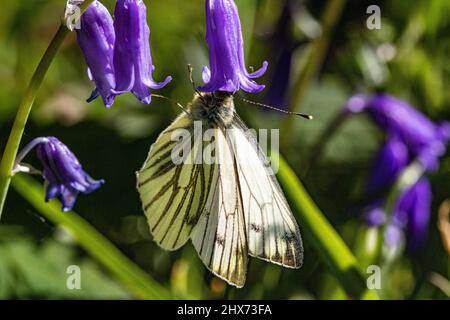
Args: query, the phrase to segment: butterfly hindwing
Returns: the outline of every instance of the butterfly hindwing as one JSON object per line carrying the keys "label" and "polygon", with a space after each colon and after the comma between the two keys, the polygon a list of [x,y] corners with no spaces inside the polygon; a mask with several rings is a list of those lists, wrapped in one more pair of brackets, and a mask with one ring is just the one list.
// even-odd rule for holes
{"label": "butterfly hindwing", "polygon": [[255,136],[236,115],[229,134],[233,145],[240,185],[240,190],[242,198],[248,244],[249,254],[260,259],[291,268],[300,268],[303,261],[303,252],[302,241],[298,225],[292,213],[281,189],[277,181],[269,161],[259,146]]}
{"label": "butterfly hindwing", "polygon": [[245,231],[245,224],[238,180],[235,171],[234,158],[231,147],[221,129],[216,129],[215,141],[216,145],[216,155],[217,169],[213,178],[209,195],[204,211],[192,235],[192,242],[203,262],[212,272],[229,283],[238,287],[243,287],[246,279],[248,256],[247,243]]}

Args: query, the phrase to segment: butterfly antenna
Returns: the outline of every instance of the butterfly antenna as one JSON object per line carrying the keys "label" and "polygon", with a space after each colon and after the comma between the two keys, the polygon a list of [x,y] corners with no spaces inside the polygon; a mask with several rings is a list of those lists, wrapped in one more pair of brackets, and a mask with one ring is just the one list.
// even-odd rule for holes
{"label": "butterfly antenna", "polygon": [[276,111],[282,113],[286,114],[291,115],[299,116],[308,120],[312,120],[313,118],[313,116],[301,113],[288,111],[284,110],[280,108],[277,108],[273,106],[261,103],[256,102],[243,98],[238,98],[244,102],[258,106],[268,109]]}
{"label": "butterfly antenna", "polygon": [[206,101],[202,93],[198,90],[193,77],[193,68],[191,64],[188,64],[188,68],[189,78],[194,90],[200,98],[202,101],[202,102],[206,104]]}
{"label": "butterfly antenna", "polygon": [[170,102],[182,109],[183,111],[189,115],[190,115],[190,112],[180,103],[172,99],[162,95],[155,94],[151,94],[151,96],[157,98],[165,100]]}

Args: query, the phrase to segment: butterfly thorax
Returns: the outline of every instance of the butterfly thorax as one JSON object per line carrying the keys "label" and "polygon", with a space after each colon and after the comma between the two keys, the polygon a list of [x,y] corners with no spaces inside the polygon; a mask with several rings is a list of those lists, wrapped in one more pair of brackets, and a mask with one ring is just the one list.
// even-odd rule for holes
{"label": "butterfly thorax", "polygon": [[234,114],[234,105],[233,96],[231,93],[223,92],[214,92],[212,93],[203,93],[202,95],[196,94],[193,101],[190,103],[189,108],[191,115],[194,121],[201,121],[210,126],[224,126],[226,127],[231,124]]}

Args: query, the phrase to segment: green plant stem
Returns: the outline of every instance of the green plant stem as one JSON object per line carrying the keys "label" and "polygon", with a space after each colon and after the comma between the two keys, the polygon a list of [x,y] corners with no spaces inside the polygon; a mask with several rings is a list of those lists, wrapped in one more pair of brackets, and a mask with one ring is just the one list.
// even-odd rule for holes
{"label": "green plant stem", "polygon": [[[65,25],[61,24],[46,51],[41,59],[37,68],[24,94],[23,99],[20,105],[0,164],[0,220],[2,215],[11,180],[14,163],[21,142],[22,136],[34,102],[47,72],[65,38],[69,31]],[[79,8],[83,13],[94,0],[86,0]]]}
{"label": "green plant stem", "polygon": [[37,92],[41,85],[47,71],[57,53],[59,48],[63,42],[68,31],[68,29],[61,25],[46,52],[41,60],[37,69],[26,91],[17,113],[14,124],[12,129],[1,161],[0,174],[0,219],[4,206],[9,187],[11,181],[12,171],[23,133],[36,96]]}
{"label": "green plant stem", "polygon": [[93,227],[74,212],[66,213],[62,213],[60,209],[61,205],[56,199],[47,203],[44,201],[44,188],[38,183],[31,178],[24,175],[18,174],[12,181],[13,188],[46,218],[55,224],[66,229],[88,253],[105,267],[121,281],[128,290],[134,294],[137,298],[146,299],[168,299],[170,296],[166,289],[155,281],[146,273],[131,261],[124,255],[111,243]]}
{"label": "green plant stem", "polygon": [[[304,67],[294,85],[292,91],[292,95],[290,99],[290,111],[297,112],[299,111],[303,100],[310,85],[311,81],[316,75],[325,58],[331,39],[334,29],[340,18],[346,3],[346,0],[328,0],[321,20],[322,30],[322,35],[314,41],[307,53],[305,60]],[[284,129],[282,139],[283,150],[287,150],[288,142],[292,135],[292,131],[296,120],[295,117],[287,117],[287,118],[283,127]]]}
{"label": "green plant stem", "polygon": [[411,187],[418,182],[418,180],[422,177],[424,173],[424,169],[422,165],[419,160],[413,162],[401,172],[392,188],[389,193],[384,209],[386,213],[390,214],[394,211],[396,202],[399,197],[403,192]]}
{"label": "green plant stem", "polygon": [[310,197],[297,177],[284,159],[280,155],[279,169],[278,178],[295,213],[299,217],[301,228],[307,240],[314,248],[321,259],[336,278],[347,293],[349,297],[356,299],[379,299],[376,292],[367,288],[366,281],[363,271],[361,267],[345,243]]}

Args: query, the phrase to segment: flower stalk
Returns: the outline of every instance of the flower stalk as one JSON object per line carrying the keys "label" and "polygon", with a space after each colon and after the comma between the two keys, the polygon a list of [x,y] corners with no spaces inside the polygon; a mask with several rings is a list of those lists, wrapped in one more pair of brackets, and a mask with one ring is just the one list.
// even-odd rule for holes
{"label": "flower stalk", "polygon": [[[20,105],[5,149],[0,164],[0,220],[3,212],[5,203],[12,177],[12,172],[14,168],[16,157],[27,122],[38,92],[49,69],[65,38],[70,30],[63,24],[61,24],[55,35],[43,56],[27,88],[22,101]],[[87,0],[79,7],[83,13],[89,5],[94,1],[92,0]]]}

